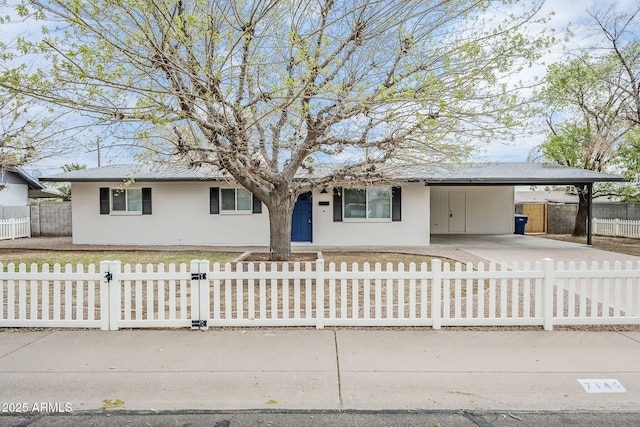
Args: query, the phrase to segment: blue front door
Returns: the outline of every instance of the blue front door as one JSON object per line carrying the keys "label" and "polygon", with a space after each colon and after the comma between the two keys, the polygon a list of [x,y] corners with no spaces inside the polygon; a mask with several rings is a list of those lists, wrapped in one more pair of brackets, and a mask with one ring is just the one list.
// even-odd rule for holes
{"label": "blue front door", "polygon": [[291,241],[296,242],[312,242],[312,193],[308,192],[299,196],[294,207],[292,218]]}

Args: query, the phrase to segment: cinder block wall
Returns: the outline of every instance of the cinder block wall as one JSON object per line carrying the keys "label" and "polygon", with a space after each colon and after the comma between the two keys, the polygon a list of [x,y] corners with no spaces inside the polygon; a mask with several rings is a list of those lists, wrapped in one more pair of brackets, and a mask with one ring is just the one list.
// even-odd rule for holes
{"label": "cinder block wall", "polygon": [[640,203],[594,203],[593,208],[593,215],[595,218],[606,219],[635,220],[640,220]]}
{"label": "cinder block wall", "polygon": [[39,205],[36,204],[29,206],[30,210],[31,236],[33,237],[37,237],[41,236],[40,225],[40,210]]}
{"label": "cinder block wall", "polygon": [[72,225],[71,202],[42,202],[31,206],[31,229],[33,237],[42,236],[50,237],[67,236],[72,236]]}
{"label": "cinder block wall", "polygon": [[549,204],[547,207],[547,234],[569,234],[573,232],[575,225],[575,219],[577,214],[578,206],[577,204]]}
{"label": "cinder block wall", "polygon": [[[547,234],[568,234],[572,233],[575,225],[575,219],[578,209],[577,204],[549,204],[547,212]],[[606,219],[640,220],[640,203],[593,203],[593,218]]]}

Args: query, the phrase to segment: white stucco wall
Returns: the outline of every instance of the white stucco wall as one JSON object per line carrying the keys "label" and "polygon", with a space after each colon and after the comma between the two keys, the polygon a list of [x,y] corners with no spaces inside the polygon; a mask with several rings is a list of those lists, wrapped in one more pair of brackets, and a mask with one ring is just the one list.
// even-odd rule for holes
{"label": "white stucco wall", "polygon": [[73,242],[78,244],[179,245],[269,245],[269,233],[268,210],[263,206],[262,214],[209,214],[209,187],[226,187],[210,182],[172,182],[170,183],[136,183],[129,188],[152,187],[152,215],[125,215],[114,213],[107,215],[100,215],[99,196],[99,187],[118,187],[118,183],[72,183],[73,232]]}
{"label": "white stucco wall", "polygon": [[431,190],[431,202],[430,221],[432,234],[450,234],[449,225],[450,193],[456,192],[465,194],[466,206],[465,212],[466,224],[464,233],[471,234],[509,234],[514,232],[514,186],[508,186],[459,186],[433,186]]}
{"label": "white stucco wall", "polygon": [[7,206],[28,206],[28,184],[6,183],[4,188],[0,192],[0,205]]}
{"label": "white stucco wall", "polygon": [[[313,198],[313,242],[317,244],[344,245],[428,245],[430,240],[429,217],[429,188],[420,183],[411,183],[402,185],[402,216],[401,221],[372,221],[368,220],[333,222],[333,209],[332,190],[325,194],[320,194],[319,190],[314,191]],[[329,201],[329,206],[319,206],[321,200]]]}
{"label": "white stucco wall", "polygon": [[[73,211],[73,240],[75,244],[174,245],[216,245],[233,246],[250,245],[269,246],[269,230],[268,209],[263,205],[262,214],[209,214],[209,188],[226,186],[210,182],[183,182],[157,183],[136,183],[129,188],[152,187],[152,215],[112,213],[108,215],[100,215],[99,188],[104,187],[118,188],[118,183],[73,183],[72,207]],[[313,244],[334,245],[429,245],[429,187],[416,183],[403,185],[402,194],[402,220],[394,222],[389,220],[378,222],[364,221],[348,222],[333,222],[333,202],[331,192],[320,194],[320,190],[314,191],[312,203]],[[318,203],[322,200],[328,201],[330,205],[322,206]]]}

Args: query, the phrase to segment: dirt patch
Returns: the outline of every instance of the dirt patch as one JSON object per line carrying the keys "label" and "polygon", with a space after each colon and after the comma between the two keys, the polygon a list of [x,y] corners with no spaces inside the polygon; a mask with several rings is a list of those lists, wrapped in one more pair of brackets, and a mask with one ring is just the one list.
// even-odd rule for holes
{"label": "dirt patch", "polygon": [[[266,252],[245,252],[239,257],[234,260],[234,262],[271,262],[270,258],[270,254]],[[317,260],[322,258],[322,254],[319,252],[293,252],[288,262],[314,262]]]}
{"label": "dirt patch", "polygon": [[[596,249],[636,256],[640,256],[640,239],[620,237],[596,236],[592,236],[592,247]],[[567,234],[561,235],[539,235],[538,237],[551,239],[582,244],[587,244],[586,236],[577,237]]]}

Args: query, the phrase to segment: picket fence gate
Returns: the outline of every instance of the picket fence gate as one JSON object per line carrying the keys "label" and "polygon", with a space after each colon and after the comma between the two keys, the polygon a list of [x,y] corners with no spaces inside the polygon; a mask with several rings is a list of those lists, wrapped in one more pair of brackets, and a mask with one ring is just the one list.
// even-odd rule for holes
{"label": "picket fence gate", "polygon": [[0,265],[0,327],[68,327],[116,330],[123,328],[188,328],[272,326],[313,326],[320,329],[329,326],[424,326],[438,329],[444,326],[483,326],[540,325],[551,331],[554,325],[640,324],[640,263],[571,263],[566,265],[547,259],[531,264],[452,264],[433,260],[429,269],[428,264],[352,264],[328,265],[321,259],[315,262],[299,263],[214,263],[198,260],[178,265],[123,265],[118,261],[101,261],[97,270],[95,265],[53,265]]}
{"label": "picket fence gate", "polygon": [[27,218],[18,218],[0,219],[0,240],[12,239],[26,237],[31,237],[31,229],[30,218],[26,217]]}

